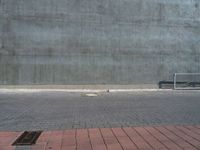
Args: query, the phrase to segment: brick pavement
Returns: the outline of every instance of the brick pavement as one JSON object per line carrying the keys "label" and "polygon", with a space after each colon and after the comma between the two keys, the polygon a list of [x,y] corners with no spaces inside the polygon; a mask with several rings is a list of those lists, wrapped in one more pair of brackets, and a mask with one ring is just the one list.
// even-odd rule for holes
{"label": "brick pavement", "polygon": [[[200,126],[148,126],[146,127],[134,127],[112,128],[101,128],[79,129],[68,130],[54,131],[46,131],[42,133],[38,140],[36,144],[26,149],[37,150],[183,150],[181,149],[190,150],[200,150]],[[0,132],[0,150],[24,150],[25,147],[15,147],[11,146],[12,142],[23,132]]]}

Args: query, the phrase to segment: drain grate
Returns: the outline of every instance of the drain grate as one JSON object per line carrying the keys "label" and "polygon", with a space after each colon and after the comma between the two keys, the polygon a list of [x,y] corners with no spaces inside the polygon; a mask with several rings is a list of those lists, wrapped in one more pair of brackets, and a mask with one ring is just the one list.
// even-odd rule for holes
{"label": "drain grate", "polygon": [[22,133],[16,140],[12,145],[16,145],[14,146],[21,145],[31,145],[35,144],[40,135],[41,135],[42,131],[26,131]]}

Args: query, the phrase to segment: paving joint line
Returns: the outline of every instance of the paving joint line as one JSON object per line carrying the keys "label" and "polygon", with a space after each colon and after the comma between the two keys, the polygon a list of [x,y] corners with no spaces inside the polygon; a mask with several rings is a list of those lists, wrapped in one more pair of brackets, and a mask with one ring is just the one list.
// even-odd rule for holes
{"label": "paving joint line", "polygon": [[[164,128],[175,135],[180,138],[187,143],[193,147],[194,147],[198,150],[199,148],[194,145],[186,140],[182,137],[177,134],[173,131],[172,131],[165,127],[162,128]],[[179,129],[179,131],[180,131],[180,130]]]}
{"label": "paving joint line", "polygon": [[124,129],[123,127],[122,129],[127,136],[132,142],[136,147],[138,150],[139,148],[136,144],[127,133]]}
{"label": "paving joint line", "polygon": [[86,129],[87,133],[87,134],[89,141],[91,149],[92,150],[93,150],[91,139],[90,135],[89,134],[89,129]]}
{"label": "paving joint line", "polygon": [[101,128],[98,128],[100,132],[102,138],[105,146],[106,146],[106,149],[108,150],[108,147],[106,143],[102,133]]}
{"label": "paving joint line", "polygon": [[144,127],[142,128],[146,131],[159,142],[167,149],[170,150],[161,140],[158,139],[160,138],[158,138],[150,132]]}
{"label": "paving joint line", "polygon": [[168,139],[180,148],[184,150],[184,148],[183,148],[177,143],[173,140],[167,136],[165,134],[155,127],[152,127],[156,130]]}
{"label": "paving joint line", "polygon": [[[197,132],[195,132],[186,126],[183,126],[192,132],[197,134],[200,135],[200,130],[199,133]],[[193,126],[190,126],[193,128],[197,130],[198,130],[200,129]]]}
{"label": "paving joint line", "polygon": [[[188,134],[188,133],[181,129],[176,126],[174,127],[181,132],[182,132],[193,139],[199,142],[200,144],[200,140],[195,138],[195,137],[192,136]],[[186,129],[187,129],[187,128],[186,127]],[[195,133],[194,132],[194,134],[195,134]]]}
{"label": "paving joint line", "polygon": [[132,127],[132,131],[133,130],[146,142],[153,150],[155,150],[153,146],[140,134],[136,129]]}
{"label": "paving joint line", "polygon": [[125,150],[117,137],[112,128],[110,128],[111,131],[114,136],[118,142],[118,143],[122,149],[123,150]]}

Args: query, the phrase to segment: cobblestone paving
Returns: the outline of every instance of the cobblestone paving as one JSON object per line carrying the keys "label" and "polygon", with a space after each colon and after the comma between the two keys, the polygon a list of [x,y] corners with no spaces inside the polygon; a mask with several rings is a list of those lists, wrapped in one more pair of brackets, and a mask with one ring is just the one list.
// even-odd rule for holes
{"label": "cobblestone paving", "polygon": [[0,131],[7,131],[39,130],[58,130],[80,128],[90,128],[113,127],[127,127],[132,126],[155,125],[191,125],[200,124],[200,91],[161,91],[155,92],[134,92],[112,93],[101,93],[96,97],[88,97],[80,93],[53,92],[13,93],[0,92]]}

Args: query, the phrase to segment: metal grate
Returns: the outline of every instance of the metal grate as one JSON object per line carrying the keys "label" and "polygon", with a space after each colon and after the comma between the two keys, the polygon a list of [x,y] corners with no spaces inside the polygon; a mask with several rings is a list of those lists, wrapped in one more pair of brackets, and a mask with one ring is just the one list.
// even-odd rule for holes
{"label": "metal grate", "polygon": [[16,140],[12,145],[18,146],[21,145],[31,145],[35,144],[40,135],[41,135],[42,131],[26,131],[22,133]]}

